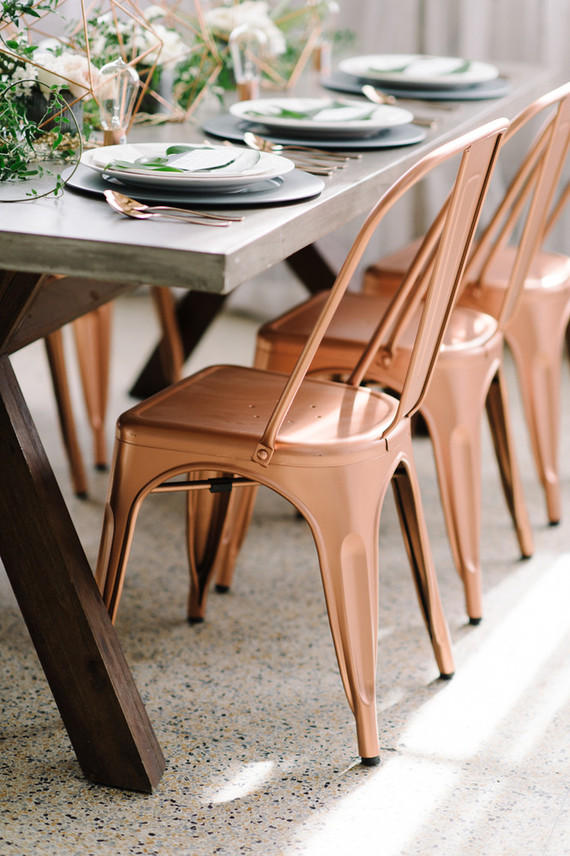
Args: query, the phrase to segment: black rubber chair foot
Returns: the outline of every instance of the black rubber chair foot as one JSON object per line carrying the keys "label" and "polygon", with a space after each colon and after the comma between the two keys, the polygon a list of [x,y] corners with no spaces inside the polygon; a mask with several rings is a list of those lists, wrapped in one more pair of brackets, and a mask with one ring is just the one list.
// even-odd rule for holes
{"label": "black rubber chair foot", "polygon": [[481,623],[482,619],[481,617],[475,618],[470,616],[469,620],[469,624],[473,626],[477,626]]}
{"label": "black rubber chair foot", "polygon": [[216,584],[215,586],[215,590],[217,593],[224,594],[228,592],[230,589],[230,585]]}
{"label": "black rubber chair foot", "polygon": [[361,762],[363,766],[371,767],[376,766],[380,764],[380,756],[372,756],[370,757],[361,757]]}
{"label": "black rubber chair foot", "polygon": [[79,491],[81,492],[76,492],[76,497],[81,500],[86,500],[88,499],[88,495],[87,491]]}
{"label": "black rubber chair foot", "polygon": [[192,625],[199,624],[204,622],[204,618],[202,617],[188,617],[187,620],[190,625]]}
{"label": "black rubber chair foot", "polygon": [[95,463],[94,467],[96,471],[104,472],[108,472],[109,466],[108,468],[108,464],[104,463]]}
{"label": "black rubber chair foot", "polygon": [[532,558],[533,554],[531,553],[525,554],[527,553],[522,553],[521,556],[521,560],[528,560]]}
{"label": "black rubber chair foot", "polygon": [[548,525],[552,527],[557,526],[560,524],[560,519],[556,520],[550,520]]}
{"label": "black rubber chair foot", "polygon": [[451,672],[452,673],[440,673],[439,677],[440,679],[441,680],[448,681],[452,679],[455,673]]}

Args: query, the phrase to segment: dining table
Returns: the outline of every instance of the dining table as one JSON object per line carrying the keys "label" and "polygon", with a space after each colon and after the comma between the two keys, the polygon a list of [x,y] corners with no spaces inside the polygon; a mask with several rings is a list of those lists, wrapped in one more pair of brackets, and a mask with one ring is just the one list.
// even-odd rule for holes
{"label": "dining table", "polygon": [[[409,166],[440,143],[496,117],[509,117],[562,80],[554,70],[522,64],[500,63],[500,71],[509,81],[509,91],[500,98],[455,102],[453,111],[437,111],[437,123],[418,144],[367,152],[324,180],[324,189],[317,197],[299,203],[243,210],[244,220],[222,229],[175,222],[130,220],[115,213],[102,198],[67,190],[61,195],[0,204],[0,556],[81,768],[88,779],[104,785],[149,793],[159,784],[165,765],[163,754],[99,592],[69,512],[11,365],[10,354],[141,284],[178,287],[194,293],[222,296],[286,258],[306,269],[308,278],[319,275],[319,257],[310,251],[320,239],[368,212],[381,195]],[[137,130],[146,139],[192,140],[204,137],[200,127],[186,123]],[[420,112],[431,112],[427,103]]]}

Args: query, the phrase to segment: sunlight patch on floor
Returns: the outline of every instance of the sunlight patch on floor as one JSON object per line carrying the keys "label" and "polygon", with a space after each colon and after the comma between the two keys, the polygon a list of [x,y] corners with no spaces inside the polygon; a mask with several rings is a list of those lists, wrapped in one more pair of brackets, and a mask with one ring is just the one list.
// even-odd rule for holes
{"label": "sunlight patch on floor", "polygon": [[[525,692],[569,631],[568,608],[570,601],[570,554],[563,554],[548,567],[539,570],[537,581],[520,601],[513,603],[510,611],[498,627],[464,663],[458,655],[459,670],[454,680],[420,708],[402,734],[399,744],[402,755],[384,760],[378,770],[370,773],[365,784],[357,788],[321,818],[325,828],[303,840],[302,852],[308,856],[340,856],[352,852],[371,852],[370,847],[381,829],[383,856],[399,856],[407,844],[417,839],[419,832],[432,814],[439,811],[453,791],[462,786],[462,762],[483,750],[505,718],[515,710]],[[551,718],[567,699],[569,681],[562,676],[558,684],[550,680],[530,729],[515,734],[507,759],[514,763],[526,755],[541,738]],[[474,821],[498,796],[494,789],[477,806],[473,803]]]}
{"label": "sunlight patch on floor", "polygon": [[235,777],[228,782],[224,787],[207,797],[205,801],[217,804],[222,803],[229,802],[243,798],[257,790],[260,786],[272,776],[275,765],[273,761],[267,761],[263,762],[256,762],[248,764],[238,771]]}
{"label": "sunlight patch on floor", "polygon": [[474,755],[492,735],[495,728],[510,712],[569,630],[570,576],[570,554],[563,554],[556,559],[551,566],[538,570],[537,581],[518,602],[513,602],[503,620],[466,662],[461,663],[460,644],[457,648],[458,671],[450,685],[424,705],[414,717],[402,740],[410,751],[446,758],[464,759]]}
{"label": "sunlight patch on floor", "polygon": [[[415,759],[403,757],[395,757],[386,762],[376,771],[369,773],[365,784],[357,788],[336,807],[326,813],[326,827],[304,840],[301,851],[295,848],[294,853],[302,852],[314,856],[345,856],[352,853],[378,853],[382,856],[400,856],[406,843],[414,838],[417,829],[423,825],[437,804],[452,788],[458,776],[454,769],[435,768],[435,764],[428,759]],[[375,850],[375,841],[381,844],[381,849]]]}

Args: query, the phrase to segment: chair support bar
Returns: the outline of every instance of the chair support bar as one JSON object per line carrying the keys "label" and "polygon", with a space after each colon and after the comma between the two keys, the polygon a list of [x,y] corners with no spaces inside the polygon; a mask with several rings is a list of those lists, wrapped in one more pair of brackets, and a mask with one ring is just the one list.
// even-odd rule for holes
{"label": "chair support bar", "polygon": [[247,478],[233,477],[219,477],[210,479],[198,480],[189,480],[173,482],[163,482],[151,490],[150,493],[168,493],[180,491],[187,491],[209,489],[211,493],[218,493],[231,492],[233,487],[254,486],[258,483]]}

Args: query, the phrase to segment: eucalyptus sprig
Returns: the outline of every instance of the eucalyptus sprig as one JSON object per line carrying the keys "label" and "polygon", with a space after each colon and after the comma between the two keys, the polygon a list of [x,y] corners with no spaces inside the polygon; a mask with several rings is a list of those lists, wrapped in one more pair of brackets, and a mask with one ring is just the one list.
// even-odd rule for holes
{"label": "eucalyptus sprig", "polygon": [[34,0],[3,0],[0,12],[0,23],[10,23],[18,27],[22,21],[22,17],[26,15],[37,18],[41,18],[41,12],[45,12],[54,11],[58,4],[59,0],[40,0],[40,2],[34,2]]}
{"label": "eucalyptus sprig", "polygon": [[236,160],[236,156],[231,156],[221,163],[199,168],[180,167],[175,165],[177,159],[184,155],[194,151],[214,151],[214,147],[178,144],[167,147],[163,156],[156,155],[151,157],[140,156],[133,161],[113,160],[106,165],[106,169],[137,171],[162,172],[190,174],[215,171],[232,165]]}
{"label": "eucalyptus sprig", "polygon": [[[2,201],[17,201],[23,192],[25,198],[53,193],[60,194],[65,182],[58,165],[54,170],[54,164],[78,163],[81,153],[81,139],[75,118],[71,114],[65,101],[56,89],[46,90],[48,96],[37,116],[31,112],[27,98],[22,95],[18,83],[9,86],[0,85],[0,181],[14,186],[13,198],[6,200],[6,186],[2,195]],[[39,193],[33,181],[53,177],[53,182],[45,192]],[[23,186],[21,192],[16,189],[19,184]],[[69,116],[73,118],[74,127]]]}

